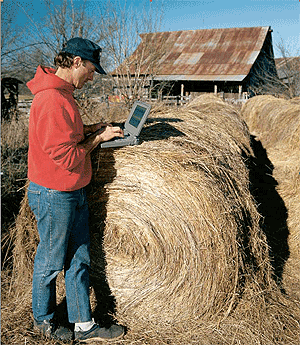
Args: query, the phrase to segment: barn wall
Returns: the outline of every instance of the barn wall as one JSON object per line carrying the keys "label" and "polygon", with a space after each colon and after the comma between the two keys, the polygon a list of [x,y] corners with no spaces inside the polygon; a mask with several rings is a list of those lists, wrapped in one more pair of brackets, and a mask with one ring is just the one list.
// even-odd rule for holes
{"label": "barn wall", "polygon": [[245,85],[251,94],[254,90],[263,89],[267,89],[267,85],[274,86],[278,78],[275,62],[273,49],[271,31],[269,31],[267,35],[266,39],[259,55],[252,67],[249,74],[245,80]]}

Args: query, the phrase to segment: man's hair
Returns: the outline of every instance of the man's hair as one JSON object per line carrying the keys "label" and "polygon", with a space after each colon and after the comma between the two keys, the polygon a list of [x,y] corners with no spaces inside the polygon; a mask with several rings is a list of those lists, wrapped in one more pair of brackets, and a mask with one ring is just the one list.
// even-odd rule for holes
{"label": "man's hair", "polygon": [[[54,59],[54,63],[56,67],[67,68],[71,68],[73,64],[74,60],[74,59],[76,55],[66,52],[62,52],[61,50],[61,52],[57,54],[57,55]],[[87,60],[82,59],[83,65],[86,66],[86,62]]]}
{"label": "man's hair", "polygon": [[67,68],[71,68],[71,67],[73,64],[75,55],[71,54],[67,52],[59,52],[55,58],[54,59],[54,63],[56,67]]}

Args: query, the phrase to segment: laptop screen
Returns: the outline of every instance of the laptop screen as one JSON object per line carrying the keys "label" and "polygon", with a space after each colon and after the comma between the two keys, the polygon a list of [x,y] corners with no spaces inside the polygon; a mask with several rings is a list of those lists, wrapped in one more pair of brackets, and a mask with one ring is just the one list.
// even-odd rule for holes
{"label": "laptop screen", "polygon": [[136,128],[137,128],[147,109],[147,108],[142,107],[141,105],[137,105],[128,123]]}
{"label": "laptop screen", "polygon": [[113,138],[112,140],[101,143],[101,147],[119,147],[129,145],[135,145],[139,142],[137,138],[150,112],[151,108],[151,104],[140,101],[135,101],[135,102],[131,109],[126,121],[124,125],[124,138]]}
{"label": "laptop screen", "polygon": [[151,105],[147,103],[140,101],[135,101],[134,105],[132,107],[129,115],[125,123],[124,128],[124,134],[126,131],[126,133],[134,136],[138,136],[149,114],[151,107]]}

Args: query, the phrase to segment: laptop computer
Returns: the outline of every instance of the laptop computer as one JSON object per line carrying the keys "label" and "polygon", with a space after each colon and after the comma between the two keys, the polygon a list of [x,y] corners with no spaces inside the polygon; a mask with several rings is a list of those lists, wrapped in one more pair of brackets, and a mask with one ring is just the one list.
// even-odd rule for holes
{"label": "laptop computer", "polygon": [[150,104],[140,101],[136,101],[133,105],[130,112],[128,117],[124,125],[124,138],[120,138],[120,137],[101,143],[101,148],[120,147],[130,145],[138,145],[139,141],[138,137],[147,118],[150,112],[151,106]]}

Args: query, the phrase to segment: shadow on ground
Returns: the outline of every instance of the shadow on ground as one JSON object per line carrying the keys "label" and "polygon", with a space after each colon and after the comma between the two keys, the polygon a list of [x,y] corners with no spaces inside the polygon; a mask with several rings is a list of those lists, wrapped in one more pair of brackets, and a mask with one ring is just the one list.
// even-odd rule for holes
{"label": "shadow on ground", "polygon": [[287,241],[289,232],[287,225],[287,210],[283,201],[276,189],[277,182],[272,175],[274,167],[268,158],[266,150],[263,147],[260,141],[256,140],[254,136],[251,136],[251,144],[255,157],[250,160],[248,168],[249,168],[250,190],[257,203],[258,210],[262,217],[261,222],[261,227],[266,235],[270,251],[271,262],[274,270],[274,278],[279,285],[281,283],[283,270],[285,263],[289,256],[289,250]]}

